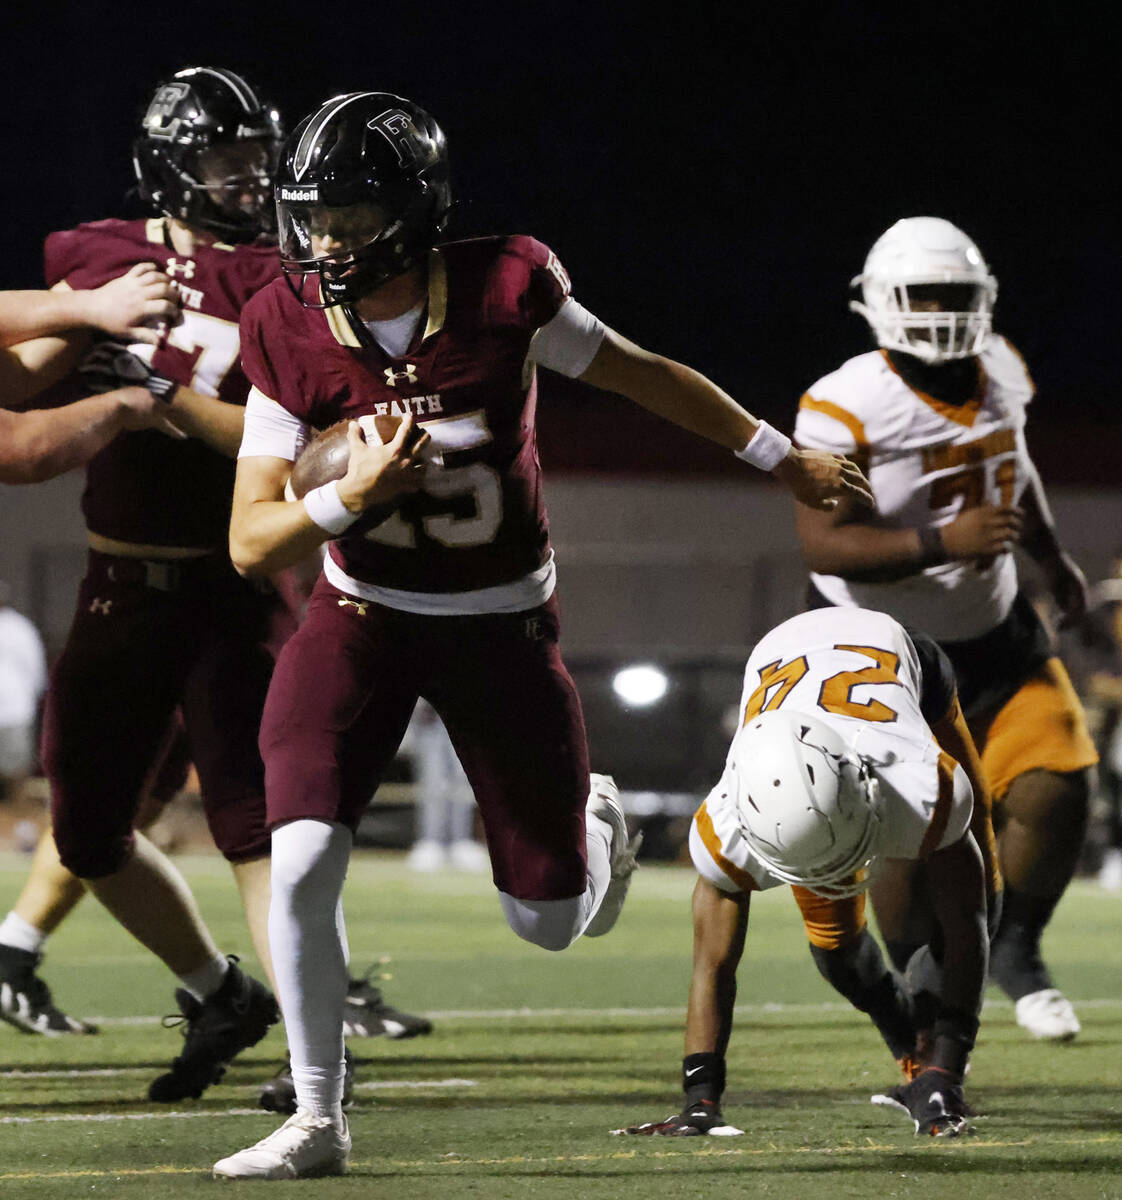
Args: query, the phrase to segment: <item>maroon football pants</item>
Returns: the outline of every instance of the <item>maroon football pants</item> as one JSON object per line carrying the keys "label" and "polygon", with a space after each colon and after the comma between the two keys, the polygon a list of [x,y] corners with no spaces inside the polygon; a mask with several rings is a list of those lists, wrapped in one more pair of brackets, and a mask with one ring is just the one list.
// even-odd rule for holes
{"label": "maroon football pants", "polygon": [[418,697],[423,695],[441,716],[471,784],[481,813],[497,888],[517,898],[531,900],[561,899],[581,894],[585,887],[584,811],[589,789],[588,748],[579,697],[560,656],[557,602],[521,613],[466,616],[418,616],[346,597],[321,577],[301,626],[280,654],[262,721],[261,748],[266,767],[269,826],[304,817],[338,821],[354,829],[399,746]]}
{"label": "maroon football pants", "polygon": [[44,713],[43,763],[51,785],[53,830],[62,863],[79,876],[96,879],[124,867],[132,850],[132,830],[145,783],[163,750],[176,707],[180,709],[212,836],[225,857],[236,862],[268,854],[263,769],[257,747],[257,734],[273,660],[265,648],[273,599],[239,578],[226,560],[210,558],[155,564],[91,552],[68,642],[53,669]]}

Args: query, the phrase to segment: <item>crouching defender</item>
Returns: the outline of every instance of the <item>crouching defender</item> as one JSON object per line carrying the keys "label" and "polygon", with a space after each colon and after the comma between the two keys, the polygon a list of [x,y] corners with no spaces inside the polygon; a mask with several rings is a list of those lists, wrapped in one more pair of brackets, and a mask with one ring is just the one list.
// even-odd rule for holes
{"label": "crouching defender", "polygon": [[[681,1136],[740,1134],[720,1113],[739,962],[743,954],[752,892],[790,883],[805,921],[813,959],[825,980],[872,1020],[908,1080],[873,1100],[906,1111],[919,1133],[949,1137],[966,1131],[968,1111],[961,1084],[975,1039],[988,959],[987,916],[995,926],[1001,888],[988,805],[977,756],[958,706],[950,664],[934,642],[876,611],[839,610],[800,614],[763,637],[748,660],[738,729],[722,777],[693,818],[689,848],[699,876],[693,895],[694,961],[686,1027],[682,1111],[664,1121],[632,1126],[619,1132]],[[870,891],[885,938],[917,944],[903,980],[887,967],[865,920],[865,891]]]}

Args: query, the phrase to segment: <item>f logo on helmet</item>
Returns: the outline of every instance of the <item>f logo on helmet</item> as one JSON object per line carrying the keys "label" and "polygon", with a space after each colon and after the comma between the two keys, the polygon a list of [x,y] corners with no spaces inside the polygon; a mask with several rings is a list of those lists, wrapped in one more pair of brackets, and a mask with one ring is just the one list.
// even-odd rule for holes
{"label": "f logo on helmet", "polygon": [[144,119],[144,126],[150,136],[158,138],[171,138],[175,136],[179,122],[175,120],[165,126],[165,122],[172,118],[178,105],[187,95],[190,89],[185,83],[169,83],[159,89],[153,99]]}
{"label": "f logo on helmet", "polygon": [[396,153],[399,167],[415,160],[417,156],[412,140],[419,135],[408,115],[399,109],[390,109],[371,119],[366,127],[381,134],[389,143]]}

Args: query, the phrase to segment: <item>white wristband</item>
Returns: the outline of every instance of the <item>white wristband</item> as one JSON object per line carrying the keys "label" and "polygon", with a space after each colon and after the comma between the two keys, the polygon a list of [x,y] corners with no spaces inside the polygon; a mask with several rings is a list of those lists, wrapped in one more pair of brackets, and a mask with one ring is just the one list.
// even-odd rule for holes
{"label": "white wristband", "polygon": [[774,428],[766,422],[761,420],[752,438],[744,448],[736,452],[736,457],[764,471],[770,472],[786,457],[792,446],[792,440]]}
{"label": "white wristband", "polygon": [[336,483],[332,481],[308,492],[302,500],[308,514],[316,525],[335,536],[342,534],[356,521],[361,514],[353,513],[344,505],[339,495]]}

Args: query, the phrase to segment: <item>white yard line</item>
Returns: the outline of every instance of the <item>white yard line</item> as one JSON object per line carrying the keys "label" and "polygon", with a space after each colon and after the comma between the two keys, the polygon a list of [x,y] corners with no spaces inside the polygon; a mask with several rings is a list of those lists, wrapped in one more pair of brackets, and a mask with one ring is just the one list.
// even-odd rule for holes
{"label": "white yard line", "polygon": [[[574,1008],[521,1008],[474,1010],[431,1010],[423,1014],[433,1020],[495,1020],[573,1017],[578,1018],[685,1016],[685,1003],[679,1006],[651,1007]],[[738,1015],[767,1014],[801,1014],[854,1011],[845,1001],[826,1001],[818,1003],[793,1003],[771,1002],[737,1005],[735,1010]],[[158,1025],[163,1017],[147,1016],[92,1016],[83,1018],[101,1025],[117,1027]],[[1083,999],[1068,996],[1075,1008],[1104,1009],[1122,1007],[1122,997]],[[1004,999],[987,999],[983,1007],[988,1010],[1010,1010],[1013,1006],[1011,1001]]]}
{"label": "white yard line", "polygon": [[[266,1115],[261,1108],[232,1108],[213,1111],[153,1111],[137,1113],[80,1113],[0,1117],[0,1126],[75,1122],[79,1123],[128,1121],[193,1119],[219,1117]],[[365,1092],[407,1090],[417,1091],[470,1089],[478,1085],[474,1079],[449,1078],[438,1080],[386,1080],[356,1084],[356,1090]],[[124,1068],[118,1071],[106,1070],[79,1071],[16,1071],[0,1073],[0,1078],[36,1079],[90,1076],[123,1075],[137,1073],[135,1068]]]}

